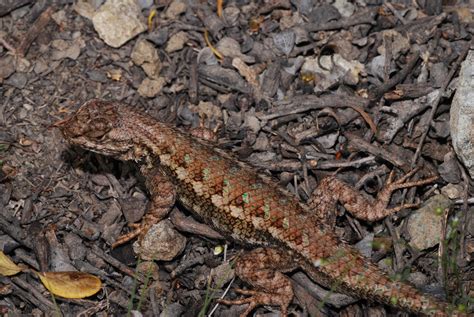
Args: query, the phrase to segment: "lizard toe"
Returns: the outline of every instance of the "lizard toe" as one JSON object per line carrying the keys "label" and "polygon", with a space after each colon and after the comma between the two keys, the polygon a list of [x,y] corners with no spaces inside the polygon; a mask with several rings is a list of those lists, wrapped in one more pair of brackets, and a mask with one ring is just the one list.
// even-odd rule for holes
{"label": "lizard toe", "polygon": [[251,311],[257,307],[266,305],[271,306],[279,306],[280,308],[281,316],[287,316],[288,312],[288,307],[291,302],[293,295],[289,296],[288,294],[282,293],[271,293],[259,291],[239,289],[234,290],[239,294],[246,295],[250,295],[250,297],[232,300],[219,299],[221,300],[217,301],[222,304],[229,305],[242,305],[247,304],[249,305],[246,309],[241,315],[241,317],[247,316]]}
{"label": "lizard toe", "polygon": [[149,229],[150,225],[146,224],[142,223],[136,224],[130,224],[129,226],[133,228],[133,230],[125,234],[118,237],[116,241],[112,244],[112,248],[115,248],[126,243],[131,240],[137,237],[143,237]]}

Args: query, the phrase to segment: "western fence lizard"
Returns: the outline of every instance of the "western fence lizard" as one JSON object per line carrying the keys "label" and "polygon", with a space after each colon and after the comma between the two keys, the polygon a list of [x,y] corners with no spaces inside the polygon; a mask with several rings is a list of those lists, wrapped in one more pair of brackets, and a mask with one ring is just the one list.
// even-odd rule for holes
{"label": "western fence lizard", "polygon": [[[142,171],[146,177],[152,201],[152,207],[133,236],[141,234],[150,226],[165,217],[169,206],[173,204],[175,193],[182,204],[224,235],[246,245],[258,246],[241,258],[236,265],[236,274],[258,290],[239,290],[250,297],[239,300],[221,302],[229,304],[249,304],[243,315],[248,314],[255,306],[263,304],[279,305],[283,315],[287,315],[287,308],[293,297],[293,291],[288,277],[281,273],[300,267],[315,281],[327,287],[356,297],[378,302],[410,312],[434,316],[460,316],[464,314],[454,310],[446,303],[421,293],[406,283],[392,280],[375,265],[366,259],[354,248],[341,242],[329,226],[321,221],[307,205],[303,205],[292,195],[283,190],[274,182],[260,175],[247,165],[222,152],[120,102],[96,100],[89,100],[73,116],[55,124],[61,131],[68,142],[89,150],[123,160],[134,160],[142,163]],[[326,178],[315,192],[310,206],[317,208],[330,205],[339,200],[349,212],[368,220],[380,219],[395,211],[386,209],[392,190],[432,182],[434,178],[416,182],[406,182],[407,177],[389,184],[375,202],[370,202],[349,186],[333,177]],[[160,185],[165,176],[175,184],[175,189]]]}

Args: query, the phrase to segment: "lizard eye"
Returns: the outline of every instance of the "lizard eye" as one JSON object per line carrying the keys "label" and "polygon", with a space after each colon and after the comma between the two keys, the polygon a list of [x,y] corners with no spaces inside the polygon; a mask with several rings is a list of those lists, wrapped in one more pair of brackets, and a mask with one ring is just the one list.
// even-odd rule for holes
{"label": "lizard eye", "polygon": [[107,122],[106,120],[99,118],[91,121],[89,125],[88,130],[84,133],[88,137],[97,139],[102,137],[108,132],[112,129],[111,128]]}

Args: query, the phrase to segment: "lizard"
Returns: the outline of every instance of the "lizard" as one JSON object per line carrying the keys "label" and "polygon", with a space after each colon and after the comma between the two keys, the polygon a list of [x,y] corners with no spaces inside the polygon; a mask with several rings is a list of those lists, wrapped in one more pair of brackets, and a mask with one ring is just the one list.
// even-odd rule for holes
{"label": "lizard", "polygon": [[[284,273],[300,268],[318,284],[354,297],[384,304],[412,313],[430,316],[465,316],[465,313],[456,310],[448,303],[420,292],[413,286],[405,282],[393,280],[373,263],[364,257],[352,246],[341,241],[321,215],[330,211],[338,201],[355,216],[370,221],[379,220],[407,206],[399,206],[391,209],[387,208],[393,190],[431,183],[437,176],[417,181],[406,181],[413,171],[396,181],[390,179],[374,201],[370,201],[349,185],[332,175],[322,179],[308,204],[303,204],[293,195],[282,188],[273,180],[256,172],[253,168],[221,150],[120,102],[97,99],[93,99],[86,102],[71,116],[54,124],[70,144],[104,155],[121,160],[133,160],[141,164],[141,173],[145,176],[147,188],[150,194],[151,205],[147,213],[131,233],[120,238],[116,243],[120,244],[137,236],[141,236],[154,224],[164,218],[176,199],[185,207],[226,237],[237,242],[253,248],[238,259],[235,265],[235,272],[239,278],[254,288],[249,290],[237,289],[238,293],[249,296],[234,300],[219,300],[224,304],[249,304],[241,316],[246,316],[256,307],[262,305],[278,306],[283,316],[287,315],[289,306],[294,296],[290,279]],[[316,214],[311,208],[320,208]]]}

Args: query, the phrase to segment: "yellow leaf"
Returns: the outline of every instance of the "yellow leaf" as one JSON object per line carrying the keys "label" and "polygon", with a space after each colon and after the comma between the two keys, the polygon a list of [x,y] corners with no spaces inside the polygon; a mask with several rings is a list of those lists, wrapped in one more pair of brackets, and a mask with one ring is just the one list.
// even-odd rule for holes
{"label": "yellow leaf", "polygon": [[0,252],[0,275],[7,276],[15,275],[21,271],[21,268],[16,265],[12,260],[1,251]]}
{"label": "yellow leaf", "polygon": [[44,285],[49,291],[55,295],[67,298],[84,298],[93,295],[99,291],[101,287],[101,283],[100,279],[93,275],[82,272],[36,272]]}

